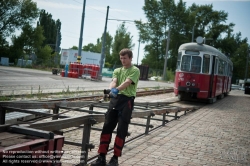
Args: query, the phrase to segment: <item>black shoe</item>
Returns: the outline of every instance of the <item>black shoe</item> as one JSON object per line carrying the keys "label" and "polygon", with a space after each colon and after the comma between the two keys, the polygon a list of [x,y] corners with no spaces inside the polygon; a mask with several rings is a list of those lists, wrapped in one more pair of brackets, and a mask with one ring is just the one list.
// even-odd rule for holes
{"label": "black shoe", "polygon": [[105,166],[118,166],[119,164],[118,163],[118,159],[117,159],[113,157],[112,157],[108,164]]}
{"label": "black shoe", "polygon": [[92,162],[91,166],[106,166],[106,157],[105,156],[101,156],[99,155],[97,160],[93,163]]}

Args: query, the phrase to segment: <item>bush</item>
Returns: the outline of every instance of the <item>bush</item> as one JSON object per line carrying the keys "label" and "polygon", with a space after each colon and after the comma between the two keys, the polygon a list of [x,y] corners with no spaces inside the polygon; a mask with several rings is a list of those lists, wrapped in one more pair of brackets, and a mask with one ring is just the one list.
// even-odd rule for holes
{"label": "bush", "polygon": [[175,73],[170,69],[171,70],[167,70],[166,73],[166,81],[170,81],[173,82],[175,78]]}
{"label": "bush", "polygon": [[29,64],[24,67],[26,68],[32,68],[34,67],[30,64]]}

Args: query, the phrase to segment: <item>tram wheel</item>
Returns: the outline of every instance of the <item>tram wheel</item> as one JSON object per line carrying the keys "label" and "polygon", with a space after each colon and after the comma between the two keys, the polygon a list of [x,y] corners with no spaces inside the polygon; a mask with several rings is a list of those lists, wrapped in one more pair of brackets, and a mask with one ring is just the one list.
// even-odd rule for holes
{"label": "tram wheel", "polygon": [[208,103],[211,104],[215,103],[217,99],[215,96],[214,98],[210,98],[208,99]]}

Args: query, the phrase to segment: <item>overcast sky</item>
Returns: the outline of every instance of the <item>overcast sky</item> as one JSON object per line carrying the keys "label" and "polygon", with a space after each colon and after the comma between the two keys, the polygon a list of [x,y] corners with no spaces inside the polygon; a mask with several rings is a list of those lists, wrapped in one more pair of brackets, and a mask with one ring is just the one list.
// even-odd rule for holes
{"label": "overcast sky", "polygon": [[[97,38],[100,38],[104,30],[105,21],[107,6],[110,6],[109,15],[109,19],[134,20],[146,20],[142,8],[144,4],[144,0],[86,0],[86,5],[84,26],[83,35],[83,45],[90,43],[96,43]],[[52,14],[54,20],[60,19],[62,25],[61,29],[62,37],[61,48],[67,49],[73,46],[79,46],[79,38],[81,21],[83,4],[83,0],[32,0],[38,3],[37,4],[38,8],[43,9]],[[201,0],[197,1],[189,0],[184,0],[188,8],[192,3],[201,4],[213,4],[214,10],[222,10],[228,13],[228,17],[227,24],[231,22],[236,24],[234,29],[234,33],[241,32],[243,38],[247,37],[249,42],[250,38],[250,0]],[[133,23],[126,23],[127,30],[130,32],[133,37],[133,42],[135,45],[133,49],[134,56],[133,63],[136,63],[137,59],[138,51],[138,31]],[[110,20],[108,21],[107,30],[113,37],[117,28],[122,22]],[[143,48],[142,44],[139,53],[139,64],[144,55]]]}

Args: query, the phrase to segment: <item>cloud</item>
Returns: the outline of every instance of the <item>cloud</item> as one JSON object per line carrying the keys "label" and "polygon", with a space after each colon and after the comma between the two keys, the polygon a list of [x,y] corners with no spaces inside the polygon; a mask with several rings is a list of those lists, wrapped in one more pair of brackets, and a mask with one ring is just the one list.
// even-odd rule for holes
{"label": "cloud", "polygon": [[64,9],[81,9],[82,11],[82,6],[70,4],[63,3],[57,2],[59,3],[47,1],[37,0],[33,0],[36,2],[37,2],[38,9],[39,8],[49,8]]}
{"label": "cloud", "polygon": [[[73,9],[82,10],[83,7],[82,4],[76,5],[68,3],[53,2],[49,1],[39,0],[35,0],[33,1],[37,2],[38,8],[47,8],[64,9]],[[86,8],[91,9],[99,10],[100,11],[105,11],[105,13],[107,9],[106,7],[96,6],[88,6],[87,4]],[[128,12],[130,11],[122,10],[123,9],[110,8],[110,10],[118,12]]]}

